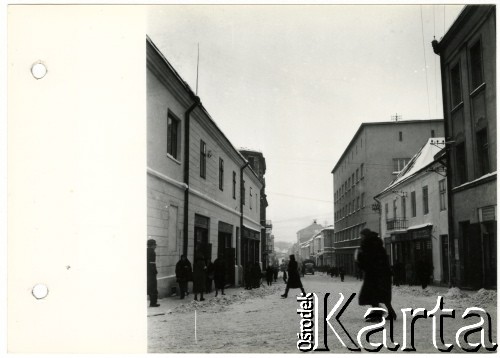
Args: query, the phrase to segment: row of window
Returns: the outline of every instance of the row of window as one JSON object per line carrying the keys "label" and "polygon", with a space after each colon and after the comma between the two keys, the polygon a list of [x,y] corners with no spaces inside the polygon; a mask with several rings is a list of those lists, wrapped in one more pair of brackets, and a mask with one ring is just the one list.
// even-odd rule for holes
{"label": "row of window", "polygon": [[[484,82],[482,48],[481,39],[479,39],[469,48],[467,57],[469,81],[469,95],[472,106],[473,116],[476,120],[480,118],[485,118],[485,113],[484,88]],[[449,72],[450,82],[450,97],[452,116],[452,121],[463,121],[463,82],[461,68],[461,62],[459,59],[451,68]],[[471,142],[475,142],[475,151],[476,177],[482,176],[490,172],[489,144],[487,127],[483,125],[475,128],[475,137],[471,138]],[[467,171],[466,148],[465,138],[456,138],[457,142],[454,147],[454,162],[456,170],[454,178],[454,185],[460,185],[468,181]],[[453,126],[459,128],[459,124],[453,124]]]}
{"label": "row of window", "polygon": [[335,212],[335,221],[339,221],[348,216],[365,207],[365,194],[361,192],[361,195],[356,197],[356,198],[351,201],[344,206],[342,208]]}
{"label": "row of window", "polygon": [[[179,139],[180,133],[179,129],[180,121],[175,115],[169,112],[167,119],[167,154],[174,158],[175,160],[179,160],[180,153],[179,152],[179,145],[180,141]],[[207,146],[203,140],[200,140],[200,177],[206,179]],[[219,158],[219,188],[222,192],[224,189],[224,162],[223,158]],[[235,170],[232,173],[232,195],[233,199],[236,199],[236,190],[237,176]],[[250,195],[249,204],[250,209],[252,209],[253,197],[253,189],[250,187],[249,197]],[[243,190],[243,204],[246,204],[245,199],[245,188],[243,184],[242,192]],[[256,208],[258,204],[258,194],[255,195]]]}
{"label": "row of window", "polygon": [[[357,142],[354,146],[353,150],[349,153],[351,154],[346,155],[345,159],[343,163],[340,167],[340,172],[341,172],[346,169],[348,162],[349,164],[349,157],[352,161],[354,158],[354,154],[358,154],[358,146]],[[363,146],[363,140],[364,139],[360,138],[360,147],[362,150]]]}
{"label": "row of window", "polygon": [[362,163],[359,168],[357,168],[355,172],[353,172],[351,176],[347,179],[335,193],[334,198],[335,203],[339,200],[355,186],[360,180],[364,178],[364,164]]}
{"label": "row of window", "polygon": [[[400,203],[401,207],[401,216],[399,216],[398,207],[398,200],[396,197],[392,203],[392,217],[395,219],[400,217],[405,218],[407,217],[406,208],[406,197],[404,196],[399,199]],[[439,186],[440,211],[446,210],[447,205],[446,188],[446,181],[447,180],[443,179],[438,182]],[[422,211],[423,215],[427,215],[429,212],[429,195],[428,186],[422,186]],[[411,217],[417,217],[417,209],[416,192],[412,191],[410,194]],[[385,203],[385,219],[388,220],[389,216],[389,203]]]}
{"label": "row of window", "polygon": [[335,232],[335,235],[334,242],[340,242],[354,239],[359,238],[359,234],[365,226],[365,224],[363,223],[344,230],[338,231],[340,232]]}

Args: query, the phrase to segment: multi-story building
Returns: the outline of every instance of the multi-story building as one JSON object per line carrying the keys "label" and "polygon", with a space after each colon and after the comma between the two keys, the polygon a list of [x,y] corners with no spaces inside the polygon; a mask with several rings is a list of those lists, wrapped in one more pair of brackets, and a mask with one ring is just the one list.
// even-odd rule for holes
{"label": "multi-story building", "polygon": [[267,245],[266,212],[268,204],[265,186],[266,161],[261,151],[245,148],[240,148],[239,150],[242,155],[246,158],[250,166],[257,175],[262,183],[262,187],[260,191],[260,223],[263,228],[261,231],[261,243],[263,250],[261,250],[261,260],[264,266],[264,270],[267,266],[269,254],[266,249]]}
{"label": "multi-story building", "polygon": [[355,249],[360,245],[359,232],[366,227],[374,231],[380,232],[379,223],[379,208],[373,197],[385,188],[405,166],[413,155],[425,144],[430,137],[444,137],[443,120],[434,119],[432,120],[416,120],[362,123],[338,161],[332,171],[334,183],[334,214],[335,228],[334,245],[336,265],[343,266],[347,274],[355,273],[354,256]]}
{"label": "multi-story building", "polygon": [[452,267],[451,277],[454,284],[463,287],[496,287],[497,247],[497,221],[496,217],[497,201],[497,191],[496,116],[497,112],[496,93],[496,5],[471,5],[465,7],[448,31],[440,41],[433,41],[434,52],[440,56],[442,82],[443,104],[448,161],[449,214]]}
{"label": "multi-story building", "polygon": [[413,283],[417,281],[415,275],[417,268],[421,266],[432,268],[432,277],[435,284],[449,284],[449,265],[450,259],[448,233],[448,207],[446,185],[446,164],[444,160],[444,152],[445,142],[444,138],[430,138],[426,144],[419,150],[391,184],[374,198],[380,203],[381,210],[380,223],[381,231],[380,235],[384,242],[392,264],[399,263],[407,272],[408,280]]}
{"label": "multi-story building", "polygon": [[321,233],[321,238],[322,242],[320,251],[318,253],[318,257],[317,266],[334,266],[334,246],[333,248],[334,240],[334,226],[330,225],[321,230],[320,235]]}
{"label": "multi-story building", "polygon": [[298,257],[295,258],[299,261],[309,259],[310,254],[309,249],[310,251],[310,243],[306,245],[306,243],[310,241],[313,237],[315,235],[320,232],[324,228],[320,223],[319,225],[315,219],[313,223],[297,232],[297,241]]}
{"label": "multi-story building", "polygon": [[265,269],[269,264],[273,264],[274,260],[274,236],[272,233],[272,221],[270,220],[266,220],[265,225],[265,233],[266,238],[265,243],[265,253],[263,253],[263,260],[265,259],[266,260],[264,266]]}
{"label": "multi-story building", "polygon": [[169,294],[176,285],[175,274],[175,265],[181,254],[185,254],[192,263],[197,254],[213,260],[222,253],[227,263],[227,282],[237,284],[241,282],[242,266],[248,262],[259,262],[261,229],[260,216],[260,191],[263,184],[244,158],[219,128],[192,91],[149,38],[147,38],[147,203],[147,236],[157,241],[158,286],[160,295]]}

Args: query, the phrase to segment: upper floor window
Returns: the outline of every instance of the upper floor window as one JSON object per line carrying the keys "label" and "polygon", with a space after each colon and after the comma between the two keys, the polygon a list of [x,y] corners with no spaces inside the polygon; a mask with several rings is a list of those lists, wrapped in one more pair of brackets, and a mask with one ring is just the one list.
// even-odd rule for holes
{"label": "upper floor window", "polygon": [[460,63],[458,63],[451,69],[450,73],[451,89],[452,103],[452,107],[454,108],[455,107],[462,102],[462,91],[461,84],[460,67]]}
{"label": "upper floor window", "polygon": [[167,153],[176,159],[179,159],[179,146],[180,142],[179,131],[180,121],[173,114],[169,113],[167,119]]}
{"label": "upper floor window", "polygon": [[465,142],[462,142],[455,145],[455,162],[456,166],[455,185],[460,185],[466,182],[467,178],[466,159],[466,155]]}
{"label": "upper floor window", "polygon": [[206,160],[207,154],[206,143],[202,140],[200,140],[200,175],[202,178],[206,178]]}
{"label": "upper floor window", "polygon": [[364,176],[364,166],[363,162],[360,166],[360,178],[363,178]]}
{"label": "upper floor window", "polygon": [[246,193],[245,182],[243,179],[241,190],[241,196],[243,205],[247,204],[246,203]]}
{"label": "upper floor window", "polygon": [[435,130],[431,130],[431,137],[434,138],[435,136]]}
{"label": "upper floor window", "polygon": [[424,186],[422,189],[423,201],[423,214],[425,215],[429,213],[429,209],[428,194],[428,186]]}
{"label": "upper floor window", "polygon": [[388,203],[385,203],[385,217],[387,221],[389,217],[389,208]]}
{"label": "upper floor window", "polygon": [[394,158],[393,161],[393,172],[399,172],[407,165],[410,160],[410,158]]}
{"label": "upper floor window", "polygon": [[393,216],[396,220],[397,216],[397,199],[393,199]]}
{"label": "upper floor window", "polygon": [[481,42],[479,39],[470,49],[469,54],[470,52],[470,68],[471,86],[471,90],[473,90],[480,86],[483,82],[483,68],[482,59]]}
{"label": "upper floor window", "polygon": [[446,204],[447,200],[446,193],[446,181],[447,180],[443,179],[439,181],[439,187],[440,205],[440,210],[446,210]]}
{"label": "upper floor window", "polygon": [[412,217],[416,217],[416,193],[417,192],[413,191],[411,193],[411,203],[412,213]]}
{"label": "upper floor window", "polygon": [[355,185],[355,181],[354,172],[351,177],[351,182],[353,187]]}
{"label": "upper floor window", "polygon": [[222,158],[219,158],[219,189],[222,190],[223,190],[224,184],[224,162]]}
{"label": "upper floor window", "polygon": [[365,194],[363,192],[361,195],[361,207],[363,208],[365,204],[364,202],[364,198]]}
{"label": "upper floor window", "polygon": [[401,131],[399,131],[399,141],[403,141],[403,132]]}
{"label": "upper floor window", "polygon": [[403,219],[406,219],[406,197],[404,196],[401,197],[401,201],[402,215]]}
{"label": "upper floor window", "polygon": [[249,193],[249,208],[252,209],[253,192],[252,187],[250,187],[250,188]]}
{"label": "upper floor window", "polygon": [[356,169],[356,182],[360,181],[359,180],[359,169],[360,168]]}
{"label": "upper floor window", "polygon": [[233,188],[232,186],[232,191],[233,199],[236,199],[236,173],[237,172],[233,171],[232,180]]}
{"label": "upper floor window", "polygon": [[479,175],[481,176],[485,174],[489,173],[489,162],[488,139],[488,135],[487,130],[488,129],[484,128],[476,132],[477,157],[478,159]]}

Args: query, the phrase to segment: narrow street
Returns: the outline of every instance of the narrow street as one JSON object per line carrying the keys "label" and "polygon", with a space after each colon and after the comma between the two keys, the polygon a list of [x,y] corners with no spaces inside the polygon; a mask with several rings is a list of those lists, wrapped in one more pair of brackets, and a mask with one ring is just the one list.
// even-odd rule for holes
{"label": "narrow street", "polygon": [[[287,299],[283,299],[279,296],[284,292],[285,284],[280,276],[278,283],[248,291],[241,288],[227,289],[225,296],[214,297],[214,293],[206,295],[204,302],[194,301],[192,294],[181,300],[177,297],[163,298],[159,302],[162,306],[155,308],[148,308],[148,317],[149,353],[209,352],[230,353],[299,353],[297,345],[300,317],[296,312],[299,306],[295,295],[300,294],[300,290],[291,290]],[[444,297],[444,308],[452,308],[456,310],[455,319],[445,318],[444,341],[455,344],[453,352],[458,353],[464,351],[456,347],[455,336],[458,329],[477,322],[478,318],[462,319],[461,316],[466,308],[475,306],[485,309],[492,317],[493,341],[496,342],[496,291],[463,291],[433,286],[424,290],[420,287],[393,287],[393,305],[399,315],[394,325],[394,341],[403,344],[403,322],[401,308],[425,308],[429,311],[435,307],[438,294]],[[315,292],[322,303],[325,292],[330,292],[328,311],[332,310],[341,293],[347,298],[353,293],[357,294],[342,316],[341,322],[355,341],[359,330],[374,323],[365,323],[363,317],[367,307],[360,307],[357,303],[361,282],[347,275],[345,282],[340,282],[340,278],[332,278],[321,273],[317,273],[301,279],[307,292]],[[432,318],[418,320],[415,324],[415,341],[416,353],[439,353],[432,343]],[[350,353],[349,349],[342,347],[333,332],[328,331],[328,344],[330,351],[338,353]],[[372,342],[381,342],[382,333],[374,333],[371,338]],[[474,333],[469,336],[469,342],[479,342],[479,334]],[[323,317],[322,306],[318,317]],[[195,310],[196,312],[196,335],[195,332]],[[382,348],[381,352],[390,352],[386,349]],[[320,327],[320,337],[324,333]],[[479,352],[487,352],[483,348]]]}

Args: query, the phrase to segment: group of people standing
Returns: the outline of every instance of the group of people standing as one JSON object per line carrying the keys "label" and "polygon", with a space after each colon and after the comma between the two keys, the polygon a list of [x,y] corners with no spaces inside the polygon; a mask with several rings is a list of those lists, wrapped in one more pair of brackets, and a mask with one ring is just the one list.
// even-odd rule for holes
{"label": "group of people standing", "polygon": [[410,262],[404,264],[396,260],[392,267],[393,275],[393,279],[394,285],[398,286],[401,284],[405,283],[411,286],[416,284],[420,285],[424,290],[430,283],[433,270],[432,264],[428,263],[424,258],[420,258],[414,265]]}
{"label": "group of people standing", "polygon": [[330,268],[329,268],[327,272],[332,277],[338,277],[340,276],[342,282],[344,282],[345,272],[344,267],[342,266],[338,267],[334,266]]}
{"label": "group of people standing", "polygon": [[200,301],[205,301],[204,294],[212,293],[212,283],[215,283],[215,297],[217,297],[220,289],[222,295],[225,295],[224,291],[226,271],[226,264],[221,254],[212,264],[210,259],[206,260],[202,255],[197,255],[194,262],[193,267],[185,255],[182,255],[180,260],[177,262],[175,271],[177,281],[179,285],[180,295],[180,299],[184,299],[188,291],[188,282],[192,280],[193,286],[194,300],[198,300],[198,293],[200,296]]}

